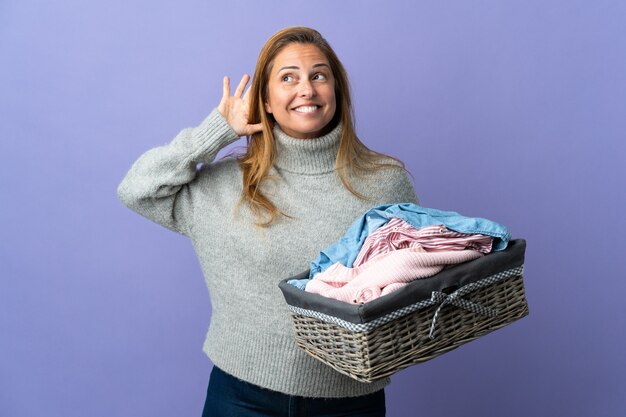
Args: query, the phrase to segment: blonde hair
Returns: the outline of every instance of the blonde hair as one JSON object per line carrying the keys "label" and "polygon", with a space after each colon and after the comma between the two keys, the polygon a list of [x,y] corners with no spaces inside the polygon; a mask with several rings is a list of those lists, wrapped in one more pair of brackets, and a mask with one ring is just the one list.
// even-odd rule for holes
{"label": "blonde hair", "polygon": [[[257,218],[256,226],[267,227],[273,223],[277,215],[289,216],[281,211],[260,190],[261,183],[271,178],[268,173],[275,159],[276,146],[273,131],[274,118],[266,112],[264,104],[267,98],[269,77],[276,55],[285,47],[294,43],[314,45],[326,56],[335,79],[336,112],[329,124],[333,127],[342,122],[342,134],[336,160],[336,166],[340,180],[349,191],[360,199],[368,200],[368,197],[356,191],[351,185],[348,177],[351,173],[358,174],[390,167],[404,169],[404,164],[396,158],[370,150],[359,140],[355,132],[350,91],[347,74],[342,64],[328,42],[316,30],[305,27],[288,27],[274,34],[265,44],[260,52],[250,88],[249,124],[262,123],[262,131],[247,137],[247,148],[245,153],[237,158],[238,162],[243,174],[243,190],[240,202],[247,202]],[[380,163],[383,157],[389,158],[397,163]],[[267,217],[263,221],[264,213]]]}

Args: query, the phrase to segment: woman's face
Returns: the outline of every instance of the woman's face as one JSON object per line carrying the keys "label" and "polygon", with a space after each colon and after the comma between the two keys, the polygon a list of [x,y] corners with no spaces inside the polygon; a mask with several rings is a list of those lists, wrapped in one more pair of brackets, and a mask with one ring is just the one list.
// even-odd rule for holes
{"label": "woman's face", "polygon": [[285,47],[276,55],[271,72],[269,76],[267,99],[265,103],[266,113],[271,113],[283,132],[292,137],[305,139],[318,137],[333,118],[336,110],[335,89],[335,81],[326,56],[315,45],[294,43]]}

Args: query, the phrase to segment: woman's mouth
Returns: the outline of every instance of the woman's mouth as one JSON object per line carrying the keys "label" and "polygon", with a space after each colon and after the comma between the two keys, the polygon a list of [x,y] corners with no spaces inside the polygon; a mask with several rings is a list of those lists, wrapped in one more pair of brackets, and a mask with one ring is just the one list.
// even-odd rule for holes
{"label": "woman's mouth", "polygon": [[322,106],[312,105],[308,105],[306,106],[300,106],[293,109],[293,110],[297,112],[306,114],[307,113],[312,113],[314,112]]}

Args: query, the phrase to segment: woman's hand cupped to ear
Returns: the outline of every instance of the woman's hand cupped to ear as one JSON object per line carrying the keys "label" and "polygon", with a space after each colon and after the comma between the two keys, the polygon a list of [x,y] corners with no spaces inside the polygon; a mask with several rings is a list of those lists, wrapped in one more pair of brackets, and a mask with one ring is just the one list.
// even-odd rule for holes
{"label": "woman's hand cupped to ear", "polygon": [[240,136],[246,136],[251,135],[262,130],[262,124],[249,124],[249,106],[248,97],[250,92],[250,88],[244,93],[245,88],[250,78],[249,74],[244,74],[232,97],[230,94],[230,79],[226,75],[223,80],[223,95],[218,106],[218,110],[237,134]]}

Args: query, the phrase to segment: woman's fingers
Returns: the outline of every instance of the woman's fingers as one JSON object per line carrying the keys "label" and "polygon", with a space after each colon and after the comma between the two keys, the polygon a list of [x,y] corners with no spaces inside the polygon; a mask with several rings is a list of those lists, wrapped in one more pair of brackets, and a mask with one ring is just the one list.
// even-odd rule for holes
{"label": "woman's fingers", "polygon": [[251,88],[248,88],[245,93],[243,97],[243,100],[247,101],[248,99]]}
{"label": "woman's fingers", "polygon": [[223,98],[227,98],[230,97],[230,81],[228,76],[225,76],[223,80]]}
{"label": "woman's fingers", "polygon": [[[241,80],[234,93],[233,97],[246,99],[248,95],[249,88],[244,95],[244,90],[250,78],[249,74],[244,74]],[[230,80],[228,76],[225,76],[223,80],[223,98],[230,98]]]}
{"label": "woman's fingers", "polygon": [[260,123],[258,124],[249,125],[248,130],[250,135],[258,132],[262,131],[262,124]]}
{"label": "woman's fingers", "polygon": [[250,78],[248,74],[244,74],[234,94],[234,97],[242,97],[244,89]]}
{"label": "woman's fingers", "polygon": [[[240,82],[235,91],[233,96],[230,95],[230,79],[228,76],[224,76],[223,81],[223,96],[218,106],[220,112],[230,123],[235,120],[239,120],[238,124],[245,130],[249,130],[246,128],[247,122],[247,105],[248,107],[247,98],[249,95],[249,89],[244,93],[246,86],[250,79],[249,74],[244,74]],[[262,130],[261,124],[250,127],[252,128],[252,134]]]}

